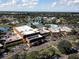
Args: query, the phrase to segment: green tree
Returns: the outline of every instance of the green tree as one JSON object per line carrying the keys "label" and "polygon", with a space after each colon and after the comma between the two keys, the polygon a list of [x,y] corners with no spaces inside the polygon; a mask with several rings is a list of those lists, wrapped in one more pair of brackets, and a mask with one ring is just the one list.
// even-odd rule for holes
{"label": "green tree", "polygon": [[26,59],[27,54],[28,53],[24,52],[20,54],[19,55],[19,59]]}
{"label": "green tree", "polygon": [[79,47],[79,41],[77,42],[75,42],[76,47]]}
{"label": "green tree", "polygon": [[70,55],[69,55],[68,59],[79,59],[79,54],[72,54]]}
{"label": "green tree", "polygon": [[55,51],[54,48],[49,48],[45,49],[43,51],[42,50],[40,54],[42,55],[40,56],[41,58],[39,59],[44,58],[50,58],[50,57],[55,55]]}
{"label": "green tree", "polygon": [[72,46],[72,45],[69,41],[65,40],[61,41],[60,41],[58,45],[58,49],[59,49],[61,53],[66,54],[70,54],[70,49]]}
{"label": "green tree", "polygon": [[17,54],[14,55],[9,57],[7,58],[9,59],[19,59],[19,55]]}
{"label": "green tree", "polygon": [[27,54],[27,59],[48,59],[55,55],[56,55],[55,52],[56,51],[52,48],[48,48],[40,51],[34,51]]}
{"label": "green tree", "polygon": [[27,59],[38,59],[39,53],[38,51],[34,51],[29,53],[28,52]]}
{"label": "green tree", "polygon": [[28,59],[26,58],[27,56],[27,52],[20,52],[22,53],[15,54],[11,56],[8,57],[8,59]]}
{"label": "green tree", "polygon": [[59,24],[66,24],[67,22],[65,18],[62,17],[58,19],[60,20]]}
{"label": "green tree", "polygon": [[40,50],[40,55],[39,59],[49,59],[54,56],[58,56],[59,57],[60,56],[59,53],[56,53],[57,50],[56,49],[52,47],[48,47],[48,48],[41,51]]}
{"label": "green tree", "polygon": [[71,31],[73,35],[76,35],[77,33],[78,32],[74,29]]}

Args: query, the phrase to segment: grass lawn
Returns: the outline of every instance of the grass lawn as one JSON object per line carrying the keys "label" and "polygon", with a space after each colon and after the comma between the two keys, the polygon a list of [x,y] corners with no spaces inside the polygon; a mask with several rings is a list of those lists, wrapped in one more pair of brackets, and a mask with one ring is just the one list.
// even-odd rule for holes
{"label": "grass lawn", "polygon": [[0,24],[0,27],[12,27],[10,25],[2,24]]}

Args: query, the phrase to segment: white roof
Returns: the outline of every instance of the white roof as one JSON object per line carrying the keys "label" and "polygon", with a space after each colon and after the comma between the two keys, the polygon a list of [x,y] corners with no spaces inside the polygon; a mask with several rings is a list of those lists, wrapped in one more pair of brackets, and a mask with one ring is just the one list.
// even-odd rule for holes
{"label": "white roof", "polygon": [[44,26],[43,28],[41,28],[38,30],[42,33],[49,33],[51,31],[47,30]]}
{"label": "white roof", "polygon": [[62,31],[71,32],[72,29],[68,27],[65,26],[60,29]]}
{"label": "white roof", "polygon": [[30,27],[26,25],[18,27],[15,27],[16,31],[17,29],[21,34],[25,35],[32,34],[38,32],[39,32],[39,31]]}
{"label": "white roof", "polygon": [[59,29],[54,29],[50,28],[48,29],[52,32],[59,32]]}
{"label": "white roof", "polygon": [[50,32],[58,32],[62,31],[71,32],[72,29],[66,26],[61,26],[55,25],[51,25],[51,28],[48,29],[52,31]]}
{"label": "white roof", "polygon": [[0,48],[1,47],[4,45],[0,44]]}
{"label": "white roof", "polygon": [[60,27],[57,25],[53,24],[52,23],[51,28],[48,29],[52,32],[60,32]]}

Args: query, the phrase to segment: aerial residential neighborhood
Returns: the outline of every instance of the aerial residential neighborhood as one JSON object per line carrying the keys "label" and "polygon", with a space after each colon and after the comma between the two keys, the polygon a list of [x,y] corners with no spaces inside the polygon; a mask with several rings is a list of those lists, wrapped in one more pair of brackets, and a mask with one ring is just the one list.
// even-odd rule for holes
{"label": "aerial residential neighborhood", "polygon": [[[71,56],[75,54],[77,55],[79,51],[78,42],[79,42],[78,38],[79,40],[79,24],[77,23],[79,21],[79,20],[75,20],[71,21],[72,20],[67,20],[65,17],[67,16],[61,16],[61,13],[59,13],[60,15],[60,17],[54,16],[54,14],[50,16],[49,15],[51,14],[48,14],[48,16],[44,16],[41,12],[42,16],[40,16],[40,12],[39,14],[38,12],[36,17],[34,13],[34,16],[26,14],[19,14],[17,18],[16,14],[11,14],[11,11],[9,14],[5,14],[5,12],[2,16],[1,14],[0,21],[1,21],[0,28],[0,58],[3,59],[10,59],[8,58],[13,59],[11,58],[15,59],[19,58],[21,59],[25,58],[25,59],[29,58],[29,59],[33,57],[35,59],[36,57],[36,59],[40,58],[40,59],[44,58],[49,59],[47,58],[51,59],[49,58],[56,59],[54,58],[63,59],[67,59],[71,57]],[[78,16],[76,16],[71,17],[68,19],[75,17],[76,17]],[[36,55],[36,53],[38,53],[41,55]],[[75,23],[71,23],[74,21],[77,22]],[[19,20],[19,18],[21,19],[23,20]],[[45,54],[43,57],[44,52]],[[75,14],[74,12],[75,16],[77,14]],[[72,15],[73,15],[73,14],[69,14]],[[25,55],[26,57],[23,56]],[[31,14],[30,12],[29,14]],[[62,14],[64,14],[63,12]],[[33,54],[34,52],[34,56]],[[8,16],[9,15],[11,16]],[[19,17],[20,16],[22,17]]]}
{"label": "aerial residential neighborhood", "polygon": [[0,59],[79,59],[79,0],[0,0]]}

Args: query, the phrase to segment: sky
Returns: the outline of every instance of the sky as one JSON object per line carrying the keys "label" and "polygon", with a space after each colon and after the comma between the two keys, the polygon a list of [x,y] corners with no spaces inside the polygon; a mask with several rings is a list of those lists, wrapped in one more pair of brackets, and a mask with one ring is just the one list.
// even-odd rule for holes
{"label": "sky", "polygon": [[79,12],[79,0],[0,0],[0,11],[40,11],[38,12],[42,11],[53,12]]}

